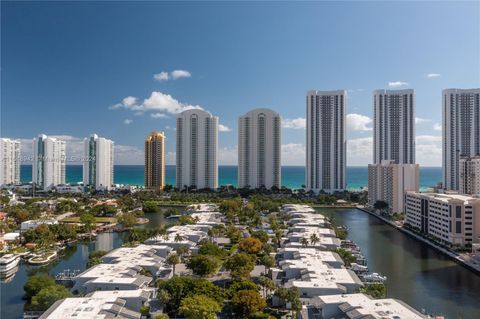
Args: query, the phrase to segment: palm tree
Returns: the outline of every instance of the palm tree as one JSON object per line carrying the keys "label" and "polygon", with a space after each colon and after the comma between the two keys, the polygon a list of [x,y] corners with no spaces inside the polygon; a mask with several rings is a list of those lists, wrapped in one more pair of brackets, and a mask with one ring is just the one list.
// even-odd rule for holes
{"label": "palm tree", "polygon": [[180,242],[183,241],[183,237],[179,234],[177,233],[174,238],[175,243],[176,242]]}
{"label": "palm tree", "polygon": [[300,242],[303,247],[307,247],[309,243],[309,240],[306,238],[302,238]]}
{"label": "palm tree", "polygon": [[174,254],[170,254],[167,259],[167,263],[173,267],[173,275],[175,275],[175,269],[177,264],[180,263],[180,259],[178,255],[175,252]]}
{"label": "palm tree", "polygon": [[315,233],[311,234],[310,239],[310,241],[314,247],[320,240],[320,238],[316,235],[318,234]]}

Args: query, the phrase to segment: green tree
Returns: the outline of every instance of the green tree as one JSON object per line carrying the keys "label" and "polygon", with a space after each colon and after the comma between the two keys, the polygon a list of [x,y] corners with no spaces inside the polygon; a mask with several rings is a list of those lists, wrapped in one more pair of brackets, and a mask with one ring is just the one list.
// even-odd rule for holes
{"label": "green tree", "polygon": [[130,228],[136,225],[137,221],[137,217],[134,213],[130,212],[125,212],[118,216],[117,221],[125,227],[128,228]]}
{"label": "green tree", "polygon": [[231,299],[238,291],[243,290],[257,290],[260,288],[255,283],[249,280],[245,280],[243,281],[235,281],[231,283],[231,284],[225,292],[227,298]]}
{"label": "green tree", "polygon": [[175,275],[175,273],[176,265],[180,263],[180,257],[176,253],[174,254],[170,254],[167,259],[167,263],[173,267],[173,275]]}
{"label": "green tree", "polygon": [[316,233],[314,233],[310,235],[310,241],[314,247],[320,240],[320,239]]}
{"label": "green tree", "polygon": [[358,289],[358,292],[366,294],[371,296],[376,299],[385,298],[386,296],[386,287],[384,284],[380,283],[371,283],[373,284],[368,284]]}
{"label": "green tree", "polygon": [[256,254],[260,252],[262,248],[262,242],[258,239],[253,237],[249,237],[240,241],[238,245],[238,248],[243,251],[250,254]]}
{"label": "green tree", "polygon": [[268,242],[269,241],[269,237],[267,233],[265,231],[261,230],[257,231],[255,231],[251,233],[251,236],[258,239],[264,244]]}
{"label": "green tree", "polygon": [[216,314],[220,312],[222,308],[218,302],[213,299],[203,295],[196,295],[194,296],[190,296],[183,299],[179,308],[179,313],[184,316],[188,319],[216,319]]}
{"label": "green tree", "polygon": [[255,264],[255,259],[249,255],[244,253],[239,253],[229,257],[224,264],[225,269],[229,270],[232,276],[237,279],[249,278],[251,272],[254,268]]}
{"label": "green tree", "polygon": [[24,286],[25,296],[26,300],[31,300],[31,298],[39,293],[41,289],[47,287],[55,285],[55,280],[50,276],[46,274],[38,274],[40,275],[35,275],[28,277],[27,281]]}
{"label": "green tree", "polygon": [[274,258],[272,256],[268,255],[264,255],[260,260],[261,264],[265,266],[267,272],[270,268],[274,267],[276,263]]}
{"label": "green tree", "polygon": [[95,217],[90,213],[83,213],[80,217],[80,222],[82,223],[85,230],[85,231],[90,232],[92,231],[95,225]]}
{"label": "green tree", "polygon": [[309,242],[308,238],[302,238],[300,241],[300,242],[303,247],[307,247],[309,243]]}
{"label": "green tree", "polygon": [[341,258],[347,267],[349,267],[352,263],[356,262],[356,257],[354,256],[348,251],[343,248],[337,248],[336,252]]}
{"label": "green tree", "polygon": [[374,203],[373,208],[376,210],[381,210],[379,211],[383,212],[389,208],[389,204],[387,202],[379,200],[378,200]]}
{"label": "green tree", "polygon": [[61,285],[55,284],[41,289],[39,293],[32,297],[30,305],[28,308],[32,310],[39,311],[45,311],[52,305],[57,301],[72,296],[68,289]]}
{"label": "green tree", "polygon": [[107,254],[107,252],[102,250],[96,250],[98,251],[94,251],[89,254],[89,258],[87,264],[87,268],[89,268],[101,263],[101,257],[102,257]]}
{"label": "green tree", "polygon": [[221,263],[218,258],[214,256],[204,255],[195,255],[197,256],[190,257],[186,264],[187,268],[191,269],[194,274],[201,277],[209,276],[215,274],[221,266]]}
{"label": "green tree", "polygon": [[270,292],[275,290],[276,286],[274,281],[271,279],[265,276],[260,276],[258,279],[258,284],[262,287],[263,293],[263,295],[265,298],[270,295]]}
{"label": "green tree", "polygon": [[156,213],[160,211],[159,207],[157,202],[153,201],[145,201],[142,206],[142,209],[144,213]]}
{"label": "green tree", "polygon": [[167,314],[163,313],[161,314],[159,314],[154,317],[154,319],[169,319],[169,316]]}
{"label": "green tree", "polygon": [[217,245],[213,243],[207,241],[203,243],[202,243],[199,249],[198,253],[201,255],[207,255],[214,256],[220,258],[224,258],[229,254],[225,250],[221,248]]}
{"label": "green tree", "polygon": [[254,313],[258,312],[262,310],[266,307],[266,302],[259,293],[255,290],[241,290],[236,293],[233,297],[231,301],[236,317],[241,318],[247,318],[254,314]]}
{"label": "green tree", "polygon": [[243,237],[243,236],[242,232],[233,225],[229,225],[226,230],[226,235],[230,240],[232,244],[238,243]]}

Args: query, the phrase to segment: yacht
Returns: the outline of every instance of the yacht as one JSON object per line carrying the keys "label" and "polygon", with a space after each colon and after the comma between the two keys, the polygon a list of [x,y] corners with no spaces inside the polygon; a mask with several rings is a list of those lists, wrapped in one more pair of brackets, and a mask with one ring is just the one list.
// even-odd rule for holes
{"label": "yacht", "polygon": [[8,273],[18,265],[20,258],[19,256],[12,254],[7,254],[0,257],[0,274]]}

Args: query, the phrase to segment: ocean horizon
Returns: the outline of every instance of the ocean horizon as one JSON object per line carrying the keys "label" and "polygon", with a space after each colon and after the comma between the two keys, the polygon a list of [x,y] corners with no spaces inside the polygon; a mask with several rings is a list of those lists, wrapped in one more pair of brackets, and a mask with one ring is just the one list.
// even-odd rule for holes
{"label": "ocean horizon", "polygon": [[[114,183],[140,186],[144,186],[144,165],[114,165]],[[301,188],[304,183],[305,166],[282,166],[281,173],[282,186],[290,188]],[[360,166],[349,166],[346,171],[347,179],[347,190],[360,190],[368,186],[368,167]],[[442,179],[442,171],[441,167],[420,167],[420,189],[423,190],[437,185]],[[219,165],[219,186],[232,185],[237,185],[237,165]],[[82,181],[82,165],[66,165],[66,179],[67,183],[74,184]],[[21,183],[27,183],[31,182],[32,176],[32,165],[21,165]],[[175,165],[166,165],[166,175],[165,180],[166,184],[175,185]]]}

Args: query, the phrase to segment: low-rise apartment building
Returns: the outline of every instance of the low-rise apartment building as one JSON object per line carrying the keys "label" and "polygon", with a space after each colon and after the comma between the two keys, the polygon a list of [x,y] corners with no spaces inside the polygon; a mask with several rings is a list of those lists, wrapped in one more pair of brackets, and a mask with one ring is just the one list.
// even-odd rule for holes
{"label": "low-rise apartment building", "polygon": [[452,193],[439,194],[437,193],[427,193],[407,192],[405,199],[405,224],[419,230],[422,234],[431,236],[440,242],[456,246],[465,246],[480,242],[480,198],[467,195]]}

